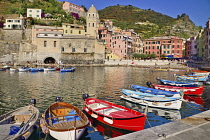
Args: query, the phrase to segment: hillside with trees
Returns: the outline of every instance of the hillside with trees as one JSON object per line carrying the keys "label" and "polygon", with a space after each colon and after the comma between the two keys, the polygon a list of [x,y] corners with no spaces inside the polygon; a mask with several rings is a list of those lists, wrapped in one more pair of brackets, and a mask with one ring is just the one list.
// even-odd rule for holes
{"label": "hillside with trees", "polygon": [[115,5],[117,6],[111,6],[104,9],[98,11],[99,13],[100,19],[111,19],[114,23],[114,25],[126,30],[127,29],[133,29],[138,33],[144,38],[149,38],[155,36],[175,36],[183,38],[188,38],[193,36],[197,34],[202,27],[198,27],[190,20],[189,16],[184,13],[180,15],[177,16],[177,18],[173,18],[169,16],[153,11],[155,10],[147,9],[148,10],[138,8],[131,5],[125,6],[119,5]]}
{"label": "hillside with trees", "polygon": [[[76,20],[75,19],[72,15],[66,14],[66,13],[62,8],[62,6],[63,2],[59,2],[56,0],[0,0],[0,7],[1,7],[0,11],[0,15],[9,14],[19,14],[25,17],[27,16],[27,8],[34,8],[41,9],[44,11],[44,15],[42,15],[46,18],[58,18],[61,20],[50,24],[51,25],[61,26],[62,22],[68,23],[72,23],[77,22],[77,24],[83,24],[85,23],[85,19],[80,17],[80,19]],[[45,24],[36,19],[31,23],[33,24],[38,24],[45,25]]]}

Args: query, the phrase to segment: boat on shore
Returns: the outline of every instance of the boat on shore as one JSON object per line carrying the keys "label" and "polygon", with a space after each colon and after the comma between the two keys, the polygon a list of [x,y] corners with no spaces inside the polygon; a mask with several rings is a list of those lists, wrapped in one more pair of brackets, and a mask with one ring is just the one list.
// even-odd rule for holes
{"label": "boat on shore", "polygon": [[80,138],[83,134],[85,132],[86,128],[89,124],[89,121],[86,115],[80,110],[76,107],[68,103],[62,102],[61,99],[62,98],[56,97],[56,103],[53,104],[47,108],[43,115],[44,123],[40,125],[43,127],[41,128],[46,127],[44,128],[48,130],[43,132],[46,133],[48,133],[53,137],[56,139],[63,140],[76,140]]}
{"label": "boat on shore", "polygon": [[39,117],[39,110],[35,107],[36,101],[35,99],[32,99],[30,105],[18,108],[0,116],[0,139],[7,140],[17,140],[22,139],[20,140],[27,139],[28,139],[31,134],[36,126],[36,122],[38,121]]}
{"label": "boat on shore", "polygon": [[85,111],[89,118],[91,122],[98,121],[104,124],[116,129],[121,130],[129,131],[130,132],[143,130],[144,128],[146,117],[146,115],[142,113],[113,103],[106,101],[94,98],[89,98],[89,95],[87,94],[83,94],[84,103],[84,107],[83,110]]}

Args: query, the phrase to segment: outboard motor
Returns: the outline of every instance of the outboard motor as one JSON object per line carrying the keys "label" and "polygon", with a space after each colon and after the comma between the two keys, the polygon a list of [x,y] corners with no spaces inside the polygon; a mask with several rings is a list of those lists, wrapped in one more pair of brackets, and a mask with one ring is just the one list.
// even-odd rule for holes
{"label": "outboard motor", "polygon": [[29,102],[30,105],[34,105],[35,107],[36,103],[36,99],[31,99]]}
{"label": "outboard motor", "polygon": [[151,87],[152,83],[150,82],[146,82],[146,85],[150,88],[152,88],[152,85]]}
{"label": "outboard motor", "polygon": [[90,97],[89,94],[83,94],[82,96],[83,100],[84,100]]}
{"label": "outboard motor", "polygon": [[62,102],[63,99],[60,97],[56,97],[55,100],[57,102]]}
{"label": "outboard motor", "polygon": [[156,79],[160,85],[160,82],[161,84],[160,80],[159,76],[158,78],[157,76]]}

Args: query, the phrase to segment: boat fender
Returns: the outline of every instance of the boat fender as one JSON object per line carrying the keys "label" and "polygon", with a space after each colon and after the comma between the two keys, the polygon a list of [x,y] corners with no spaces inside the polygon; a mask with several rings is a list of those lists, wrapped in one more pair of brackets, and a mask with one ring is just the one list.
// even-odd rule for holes
{"label": "boat fender", "polygon": [[97,115],[93,113],[90,115],[94,118],[98,118],[98,115]]}
{"label": "boat fender", "polygon": [[169,106],[173,103],[166,103],[165,106]]}
{"label": "boat fender", "polygon": [[29,136],[31,133],[29,132],[27,132],[21,136],[21,140],[26,140]]}
{"label": "boat fender", "polygon": [[108,123],[111,124],[113,124],[113,120],[110,119],[106,117],[104,117],[103,120]]}

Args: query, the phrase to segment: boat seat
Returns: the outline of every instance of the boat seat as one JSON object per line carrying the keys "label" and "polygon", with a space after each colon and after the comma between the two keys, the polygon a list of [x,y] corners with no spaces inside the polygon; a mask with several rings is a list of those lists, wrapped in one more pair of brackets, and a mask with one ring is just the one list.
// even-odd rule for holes
{"label": "boat seat", "polygon": [[21,124],[23,122],[27,122],[31,116],[32,115],[15,115],[14,118],[15,122]]}
{"label": "boat seat", "polygon": [[110,106],[106,106],[106,107],[94,109],[94,111],[98,111],[107,109],[114,108]]}

